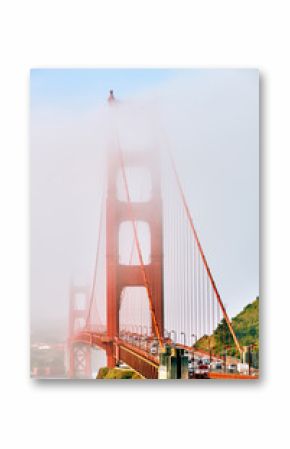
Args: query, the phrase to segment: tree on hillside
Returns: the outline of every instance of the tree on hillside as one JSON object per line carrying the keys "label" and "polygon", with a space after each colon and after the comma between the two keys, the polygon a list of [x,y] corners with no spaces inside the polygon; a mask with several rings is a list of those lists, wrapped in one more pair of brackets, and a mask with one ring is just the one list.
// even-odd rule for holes
{"label": "tree on hillside", "polygon": [[225,319],[223,318],[219,324],[214,332],[215,342],[216,342],[215,347],[215,351],[218,353],[224,352],[227,348],[227,352],[232,355],[236,355],[237,351],[235,347],[233,338],[231,334],[228,326]]}

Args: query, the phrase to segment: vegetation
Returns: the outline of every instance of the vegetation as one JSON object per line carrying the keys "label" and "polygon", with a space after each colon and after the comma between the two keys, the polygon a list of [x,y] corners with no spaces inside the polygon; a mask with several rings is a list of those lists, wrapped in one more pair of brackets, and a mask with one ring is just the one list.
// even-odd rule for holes
{"label": "vegetation", "polygon": [[132,369],[126,369],[114,368],[110,369],[107,367],[102,367],[104,368],[100,368],[97,377],[97,379],[142,379],[141,375]]}
{"label": "vegetation", "polygon": [[[239,342],[241,346],[245,346],[254,345],[254,350],[258,355],[259,349],[259,296],[253,302],[249,304],[237,315],[232,320],[232,325]],[[238,352],[234,344],[233,338],[224,318],[210,337],[206,335],[199,339],[194,347],[207,351],[211,350],[215,354],[220,354],[224,352],[225,348],[227,348],[227,354],[237,356]]]}

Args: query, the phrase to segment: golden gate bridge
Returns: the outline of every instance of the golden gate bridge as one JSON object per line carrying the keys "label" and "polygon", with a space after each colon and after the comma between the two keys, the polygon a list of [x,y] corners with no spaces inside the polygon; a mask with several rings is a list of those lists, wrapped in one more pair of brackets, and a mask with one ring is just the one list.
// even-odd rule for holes
{"label": "golden gate bridge", "polygon": [[[243,352],[226,311],[199,239],[171,151],[160,152],[157,148],[135,151],[124,149],[116,127],[116,111],[119,106],[110,90],[109,103],[112,114],[112,130],[106,166],[106,187],[100,213],[96,256],[91,290],[78,286],[70,286],[70,299],[68,349],[69,355],[69,377],[91,378],[91,350],[92,346],[106,351],[107,367],[112,368],[122,361],[137,371],[145,378],[157,379],[161,355],[168,345],[191,351],[194,344],[201,337],[211,335],[223,317],[227,325],[239,355]],[[144,175],[147,181],[146,192],[139,192],[137,186]],[[151,349],[154,341],[157,349],[155,354]],[[78,303],[79,296],[83,296],[83,304]]]}

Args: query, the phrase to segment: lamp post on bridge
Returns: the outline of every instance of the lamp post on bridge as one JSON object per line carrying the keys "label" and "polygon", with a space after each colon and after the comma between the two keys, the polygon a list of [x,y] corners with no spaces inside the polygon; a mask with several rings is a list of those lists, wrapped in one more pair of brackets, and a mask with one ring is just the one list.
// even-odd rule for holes
{"label": "lamp post on bridge", "polygon": [[249,345],[249,364],[248,362],[249,368],[249,375],[251,375],[251,366],[253,365],[252,361],[253,355],[253,351],[256,346],[257,348],[257,345],[256,344],[253,344]]}
{"label": "lamp post on bridge", "polygon": [[131,328],[130,324],[127,324],[126,327],[126,341],[129,342],[130,338],[130,328]]}
{"label": "lamp post on bridge", "polygon": [[139,347],[141,347],[142,333],[142,325],[138,325],[138,326],[140,333],[138,333],[138,339]]}
{"label": "lamp post on bridge", "polygon": [[175,330],[171,330],[170,333],[170,338],[171,338],[171,334],[174,334],[174,339],[175,340],[171,339],[172,341],[174,346],[176,342],[176,331]]}
{"label": "lamp post on bridge", "polygon": [[130,324],[129,337],[129,343],[131,343],[132,345],[133,341],[134,327],[134,325]]}
{"label": "lamp post on bridge", "polygon": [[226,373],[226,369],[227,355],[227,350],[231,348],[231,346],[227,345],[226,344],[224,351],[224,370]]}
{"label": "lamp post on bridge", "polygon": [[133,340],[133,344],[136,346],[138,346],[139,341],[138,326],[139,325],[134,325]]}
{"label": "lamp post on bridge", "polygon": [[192,346],[193,350],[197,341],[197,337],[194,333],[192,334],[191,335],[192,339],[193,337],[193,342]]}
{"label": "lamp post on bridge", "polygon": [[142,333],[144,335],[145,343],[143,349],[145,349],[147,352],[148,346],[147,348],[148,342],[148,326],[144,325],[143,324],[142,329],[144,329],[144,334],[142,330]]}
{"label": "lamp post on bridge", "polygon": [[183,344],[185,347],[185,332],[182,331],[180,334],[181,335],[183,335]]}
{"label": "lamp post on bridge", "polygon": [[191,334],[192,339],[193,338],[192,350],[193,360],[193,364],[195,360],[195,345],[197,341],[197,336],[195,334]]}
{"label": "lamp post on bridge", "polygon": [[211,370],[212,354],[211,339],[211,337],[209,336],[207,336],[208,343],[208,347],[210,359],[210,366],[209,370]]}

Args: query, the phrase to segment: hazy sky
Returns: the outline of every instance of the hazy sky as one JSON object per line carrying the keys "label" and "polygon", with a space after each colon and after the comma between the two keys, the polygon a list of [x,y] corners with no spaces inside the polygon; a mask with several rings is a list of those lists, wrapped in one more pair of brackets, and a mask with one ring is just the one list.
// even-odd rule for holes
{"label": "hazy sky", "polygon": [[[32,329],[65,329],[68,311],[68,286],[71,278],[80,283],[91,283],[95,253],[103,175],[102,161],[108,133],[106,126],[106,100],[109,89],[113,88],[118,98],[124,103],[126,135],[134,140],[148,140],[147,124],[153,122],[172,149],[194,221],[215,279],[230,315],[234,315],[259,294],[259,268],[258,263],[259,245],[259,76],[257,70],[151,70],[147,69],[129,70],[125,69],[111,70],[53,70],[39,69],[31,71],[31,284],[32,300],[31,305]],[[140,112],[143,123],[137,123],[136,118]],[[136,121],[133,128],[129,123],[131,119]]]}

